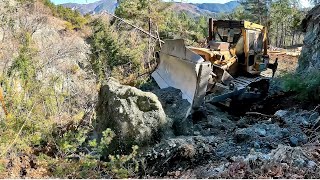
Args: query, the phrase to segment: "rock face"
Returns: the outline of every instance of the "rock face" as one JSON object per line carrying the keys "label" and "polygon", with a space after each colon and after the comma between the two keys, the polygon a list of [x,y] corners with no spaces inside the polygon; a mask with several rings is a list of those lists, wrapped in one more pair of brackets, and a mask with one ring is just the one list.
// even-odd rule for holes
{"label": "rock face", "polygon": [[310,10],[306,17],[303,21],[302,23],[303,29],[306,33],[304,41],[304,46],[301,53],[299,60],[299,63],[298,72],[302,72],[303,71],[308,72],[308,71],[320,69],[320,35],[319,37],[320,31],[320,23],[319,25],[320,19],[319,15],[320,13],[320,5],[316,5],[312,10]]}
{"label": "rock face", "polygon": [[118,147],[116,148],[122,147],[121,150],[130,149],[133,144],[142,146],[148,143],[151,143],[160,138],[162,134],[161,133],[164,128],[171,125],[166,118],[165,113],[157,96],[149,92],[144,92],[134,87],[122,85],[110,77],[101,88],[99,96],[99,102],[97,108],[97,131],[100,133],[108,128],[112,129],[115,133],[117,137],[111,142]]}
{"label": "rock face", "polygon": [[[19,53],[20,41],[18,34],[25,36],[30,35],[32,49],[35,51],[31,62],[37,67],[36,75],[37,83],[41,83],[39,91],[46,91],[53,88],[57,97],[62,97],[69,96],[66,101],[61,101],[59,112],[53,114],[51,118],[57,123],[64,124],[68,122],[73,116],[82,112],[92,114],[97,98],[98,92],[96,86],[96,80],[91,67],[89,53],[90,55],[90,46],[86,41],[87,35],[81,32],[71,31],[66,29],[66,22],[58,18],[52,16],[51,11],[43,3],[36,1],[33,3],[20,3],[15,0],[1,0],[0,13],[2,18],[0,32],[0,71],[6,74],[9,68],[15,60]],[[0,117],[5,114],[0,113]]]}

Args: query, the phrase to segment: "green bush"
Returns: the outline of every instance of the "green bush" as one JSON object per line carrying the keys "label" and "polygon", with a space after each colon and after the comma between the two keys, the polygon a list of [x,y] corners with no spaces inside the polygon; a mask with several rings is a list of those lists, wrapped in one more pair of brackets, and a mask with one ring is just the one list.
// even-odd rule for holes
{"label": "green bush", "polygon": [[[38,51],[35,47],[29,32],[19,36],[20,44],[20,48],[17,56],[10,67],[6,76],[0,77],[1,82],[4,93],[4,102],[8,113],[0,122],[0,178],[22,178],[20,170],[25,169],[27,178],[43,178],[47,177],[56,178],[93,178],[114,177],[123,178],[132,176],[137,169],[137,161],[135,157],[137,153],[137,147],[134,147],[132,153],[128,155],[118,155],[108,154],[107,149],[115,134],[109,129],[103,132],[103,136],[100,140],[92,138],[92,126],[85,119],[85,107],[81,108],[76,106],[78,104],[70,104],[75,100],[69,92],[63,91],[57,91],[54,87],[61,87],[63,82],[60,77],[49,77],[46,82],[38,80],[36,74],[43,67],[36,59]],[[35,163],[37,168],[30,167],[30,162]],[[107,157],[108,161],[101,161],[102,157]]]}
{"label": "green bush", "polygon": [[143,65],[141,61],[143,58],[143,54],[144,42],[137,46],[134,46],[130,44],[128,36],[126,37],[122,37],[108,24],[100,19],[96,19],[90,24],[93,30],[93,35],[89,39],[91,46],[91,61],[94,70],[98,77],[99,82],[104,79],[108,76],[113,75],[124,83],[128,83],[136,80],[138,75],[143,71]]}
{"label": "green bush", "polygon": [[286,75],[282,77],[285,90],[289,91],[293,91],[297,93],[300,100],[308,100],[315,101],[313,100],[319,101],[320,99],[320,73],[317,69],[308,73],[298,74],[286,74]]}
{"label": "green bush", "polygon": [[35,49],[31,47],[31,35],[28,33],[26,33],[21,35],[20,40],[21,45],[18,57],[16,58],[15,59],[12,65],[9,69],[8,72],[8,76],[10,76],[16,71],[22,79],[23,80],[25,81],[30,80],[35,76],[35,68],[34,63],[36,62],[32,62],[32,59],[36,51]]}

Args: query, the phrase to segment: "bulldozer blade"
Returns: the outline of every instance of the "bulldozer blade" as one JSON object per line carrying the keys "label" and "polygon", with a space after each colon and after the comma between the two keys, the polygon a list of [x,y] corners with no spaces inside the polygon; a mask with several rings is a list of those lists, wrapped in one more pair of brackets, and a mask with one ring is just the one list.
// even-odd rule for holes
{"label": "bulldozer blade", "polygon": [[181,90],[182,94],[182,98],[188,100],[192,108],[196,108],[200,107],[204,100],[208,83],[209,76],[211,71],[211,63],[205,61],[202,57],[197,54],[193,52],[185,46],[184,40],[179,39],[177,40],[166,40],[160,51],[160,61],[156,69],[152,74],[152,76],[155,80],[161,89],[169,87],[173,87]]}

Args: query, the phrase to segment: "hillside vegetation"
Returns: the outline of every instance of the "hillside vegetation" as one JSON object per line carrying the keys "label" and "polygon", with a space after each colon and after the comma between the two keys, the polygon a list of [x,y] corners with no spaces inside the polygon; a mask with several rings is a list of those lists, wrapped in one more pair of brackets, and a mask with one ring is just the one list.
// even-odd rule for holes
{"label": "hillside vegetation", "polygon": [[[115,134],[109,129],[104,131],[98,141],[94,133],[95,109],[100,83],[106,78],[112,76],[117,78],[124,84],[138,85],[148,80],[146,74],[155,64],[153,51],[157,48],[158,41],[154,39],[150,42],[148,37],[127,26],[119,26],[117,22],[113,22],[107,17],[85,17],[77,12],[62,6],[57,6],[46,0],[32,1],[22,1],[6,0],[0,8],[2,22],[1,31],[1,82],[2,100],[1,124],[0,129],[1,133],[0,178],[19,178],[23,177],[34,178],[91,178],[128,177],[134,175],[138,167],[134,164],[137,151],[137,147],[133,147],[132,153],[127,155],[119,155],[108,152],[108,145]],[[195,42],[193,38],[200,39],[205,37],[204,31],[199,31],[202,27],[193,20],[185,16],[180,16],[173,14],[157,14],[160,9],[155,9],[153,17],[157,16],[152,27],[152,33],[156,33],[154,28],[158,25],[160,37],[166,37],[178,35],[189,38],[191,43]],[[137,19],[144,20],[143,14],[136,14]],[[147,11],[134,11],[142,13]],[[120,7],[118,12],[123,12]],[[201,25],[205,26],[205,20]]]}
{"label": "hillside vegetation", "polygon": [[[181,121],[185,117],[182,111],[188,111],[183,100],[172,103],[174,98],[182,96],[180,92],[156,94],[143,92],[135,87],[154,87],[149,75],[157,65],[156,54],[161,45],[160,39],[180,38],[185,40],[187,45],[203,47],[207,34],[207,16],[191,17],[186,12],[173,12],[170,4],[157,0],[123,0],[114,11],[116,15],[152,34],[158,38],[152,38],[134,27],[105,14],[85,15],[60,5],[55,5],[48,0],[2,0],[0,8],[0,79],[1,83],[0,94],[0,178],[117,178],[180,177],[175,173],[170,175],[170,170],[189,167],[194,163],[205,162],[214,148],[221,148],[223,154],[230,154],[236,156],[238,145],[242,148],[247,148],[245,143],[239,144],[232,143],[234,130],[249,132],[254,131],[248,127],[241,126],[240,122],[253,120],[236,117],[239,123],[232,122],[233,118],[209,104],[208,108],[211,113],[206,117],[208,121],[196,125],[197,134],[184,137],[178,136],[162,142],[158,131],[148,126],[153,125],[165,132],[163,136],[172,137],[171,126],[184,125]],[[273,1],[270,8],[264,9],[266,4],[253,9],[243,6],[229,14],[220,14],[218,17],[252,21],[263,24],[270,28],[271,44],[282,47],[301,43],[303,36],[298,27],[305,14],[299,9],[294,1]],[[120,123],[121,128],[135,131],[121,134],[110,128],[101,129],[101,115],[111,116],[118,113],[120,118],[128,118]],[[297,83],[305,78],[314,79],[313,73],[307,76],[300,76],[296,79],[288,78],[287,83],[288,90],[299,91],[305,87],[306,83]],[[315,78],[305,92],[308,98],[319,85],[319,78]],[[286,134],[278,125],[270,124],[265,120],[266,124],[256,126],[275,128],[278,134]],[[238,165],[230,176],[222,175],[218,177],[243,177]],[[277,137],[280,143],[297,131],[295,127],[291,127],[289,134]],[[266,141],[258,139],[262,146],[269,148],[272,144],[271,140]],[[208,128],[218,132],[216,137],[205,135]],[[145,136],[151,139],[136,147],[136,142]],[[124,145],[119,135],[127,137],[129,148]],[[267,16],[252,16],[259,11],[265,12]],[[247,177],[259,177],[251,169]],[[291,116],[304,117],[299,111]],[[273,137],[273,133],[261,131],[269,137]],[[129,113],[123,112],[129,109],[138,111]],[[118,121],[118,116],[106,120]],[[254,137],[245,134],[246,141]],[[148,142],[152,145],[159,143],[147,150]],[[304,135],[304,131],[298,128],[297,132]],[[173,117],[172,113],[177,113],[180,117]],[[137,120],[130,124],[130,118]],[[103,92],[113,92],[104,96]],[[308,112],[308,116],[318,116]],[[169,99],[161,99],[167,95]],[[130,137],[140,135],[135,139]],[[245,3],[254,3],[249,0]],[[142,116],[144,121],[139,121]]]}

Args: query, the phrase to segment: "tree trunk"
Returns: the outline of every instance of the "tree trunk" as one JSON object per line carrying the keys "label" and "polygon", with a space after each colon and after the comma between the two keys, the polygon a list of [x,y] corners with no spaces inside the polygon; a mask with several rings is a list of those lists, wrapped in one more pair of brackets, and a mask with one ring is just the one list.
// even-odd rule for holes
{"label": "tree trunk", "polygon": [[[148,69],[151,70],[150,60],[151,54],[151,37],[149,34],[148,46],[148,57],[147,59]],[[147,3],[149,3],[148,6],[148,11],[149,15],[148,22],[148,26],[149,33],[150,35],[151,33],[151,25],[152,27],[151,23],[151,19],[150,17],[151,13],[150,6],[150,2]]]}
{"label": "tree trunk", "polygon": [[280,38],[279,47],[282,47],[283,43],[283,33],[284,35],[283,26],[284,26],[282,22],[281,27],[281,34]]}
{"label": "tree trunk", "polygon": [[155,24],[156,26],[156,32],[159,44],[160,49],[162,46],[160,37],[159,33],[159,29],[157,24]]}
{"label": "tree trunk", "polygon": [[285,23],[284,24],[284,36],[283,41],[284,39],[283,46],[286,46],[286,41],[287,31],[287,27]]}
{"label": "tree trunk", "polygon": [[275,46],[278,47],[279,47],[278,39],[279,33],[279,24],[277,21],[276,28],[276,33]]}
{"label": "tree trunk", "polygon": [[293,31],[292,34],[292,39],[291,46],[295,45],[294,44],[295,35],[295,31]]}
{"label": "tree trunk", "polygon": [[[148,45],[148,57],[147,61],[149,70],[151,70],[150,60],[151,54],[151,36],[149,36]],[[149,18],[148,23],[149,30],[149,34],[151,34],[151,18]]]}

